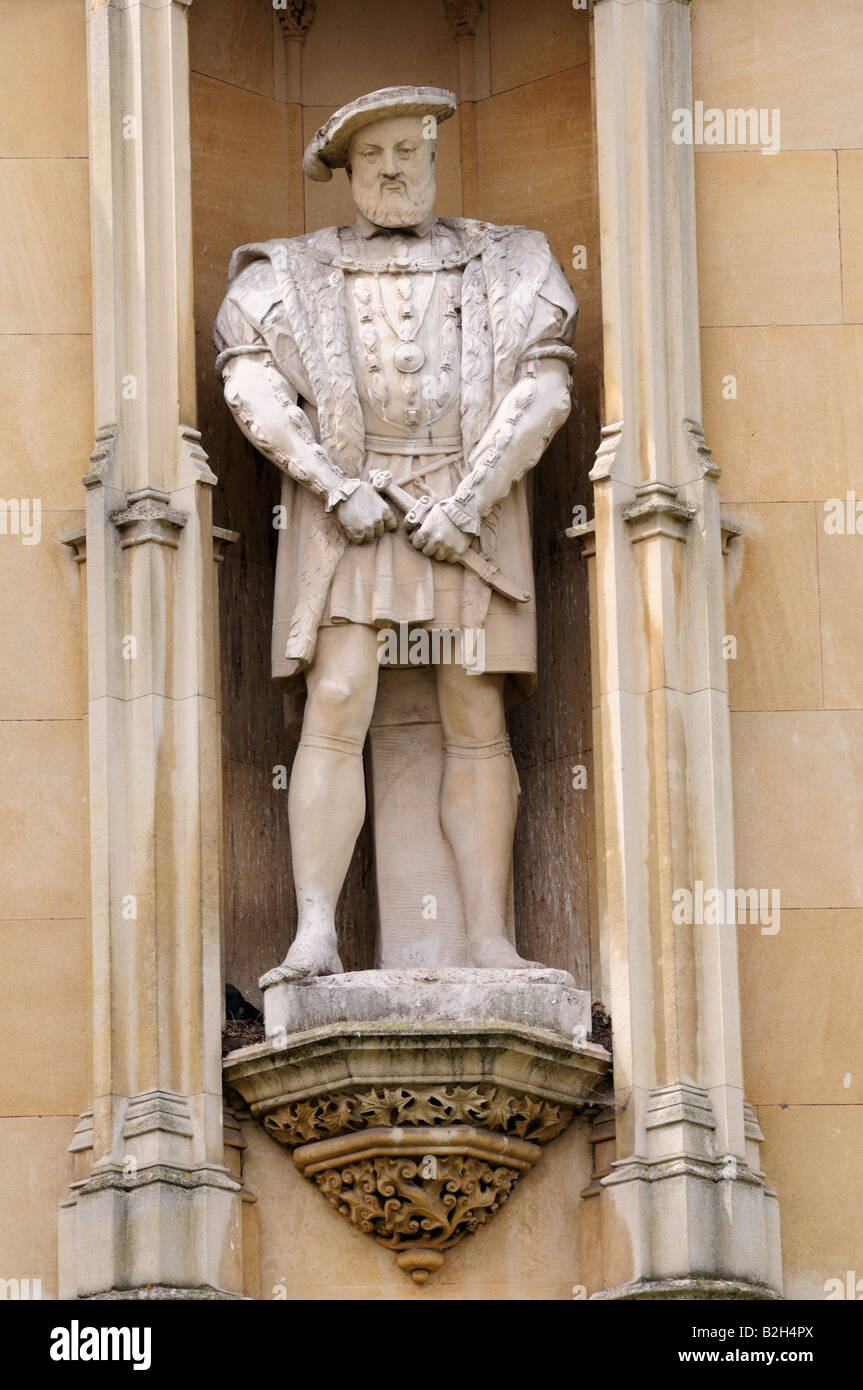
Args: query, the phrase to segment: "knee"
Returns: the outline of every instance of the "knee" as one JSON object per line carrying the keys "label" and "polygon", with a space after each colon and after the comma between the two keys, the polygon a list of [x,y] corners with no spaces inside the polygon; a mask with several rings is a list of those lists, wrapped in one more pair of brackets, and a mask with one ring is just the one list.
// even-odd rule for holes
{"label": "knee", "polygon": [[460,672],[461,679],[439,681],[438,690],[441,718],[445,741],[449,743],[478,744],[485,743],[505,737],[506,729],[501,676],[470,675]]}
{"label": "knee", "polygon": [[374,700],[374,689],[367,690],[368,683],[351,677],[347,674],[332,673],[324,675],[309,685],[304,720],[304,728],[341,736],[364,739],[371,716]]}

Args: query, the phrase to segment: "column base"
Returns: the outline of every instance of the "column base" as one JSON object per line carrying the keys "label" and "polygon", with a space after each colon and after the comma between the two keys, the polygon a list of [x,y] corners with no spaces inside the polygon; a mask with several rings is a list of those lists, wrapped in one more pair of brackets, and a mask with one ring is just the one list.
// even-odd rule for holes
{"label": "column base", "polygon": [[87,1295],[79,1301],[116,1301],[127,1300],[131,1301],[154,1300],[215,1300],[248,1301],[247,1296],[207,1286],[183,1288],[165,1285],[146,1285],[126,1290],[114,1289],[101,1293]]}
{"label": "column base", "polygon": [[181,1170],[163,1164],[140,1168],[133,1175],[111,1168],[93,1173],[87,1180],[73,1185],[73,1195],[60,1206],[59,1230],[60,1299],[114,1298],[241,1298],[243,1294],[243,1231],[241,1187],[225,1170],[212,1167]]}
{"label": "column base", "polygon": [[591,1294],[589,1301],[601,1301],[688,1300],[727,1300],[782,1301],[782,1295],[766,1286],[744,1281],[692,1277],[662,1280],[644,1280]]}

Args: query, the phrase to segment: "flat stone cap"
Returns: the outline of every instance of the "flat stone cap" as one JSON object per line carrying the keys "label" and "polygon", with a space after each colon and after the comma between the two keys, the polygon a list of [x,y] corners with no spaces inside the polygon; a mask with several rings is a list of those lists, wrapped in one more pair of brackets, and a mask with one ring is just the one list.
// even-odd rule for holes
{"label": "flat stone cap", "polygon": [[333,168],[346,166],[348,145],[353,135],[364,126],[388,117],[403,115],[433,115],[439,123],[456,113],[457,105],[455,93],[444,89],[422,86],[391,86],[365,95],[338,109],[315,134],[304,151],[303,168],[307,178],[321,182],[331,180]]}
{"label": "flat stone cap", "polygon": [[520,1024],[564,1035],[571,1043],[577,1029],[586,1038],[591,1026],[590,992],[576,989],[568,972],[541,967],[509,970],[425,967],[353,972],[292,983],[284,982],[268,987],[264,995],[265,1032],[268,1039],[281,1032],[293,1034],[346,1022],[415,1025],[453,1022],[474,1024],[490,1020]]}

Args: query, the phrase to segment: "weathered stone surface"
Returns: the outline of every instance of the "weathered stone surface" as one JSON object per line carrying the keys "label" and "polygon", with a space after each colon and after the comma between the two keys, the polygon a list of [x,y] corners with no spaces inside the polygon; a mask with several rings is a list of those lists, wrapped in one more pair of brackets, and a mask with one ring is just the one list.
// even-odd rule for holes
{"label": "weathered stone surface", "polygon": [[[358,1229],[395,1252],[399,1267],[421,1286],[440,1267],[444,1252],[484,1225],[506,1200],[515,1183],[539,1161],[543,1146],[563,1133],[577,1112],[602,1105],[610,1059],[603,1047],[571,1040],[552,1030],[496,1021],[470,1023],[429,1019],[415,1003],[423,982],[399,978],[433,972],[378,972],[391,979],[366,999],[405,1011],[413,987],[414,1007],[405,1021],[336,1022],[290,1036],[282,1029],[264,1043],[229,1054],[223,1067],[229,1101],[241,1112],[246,1106],[273,1139],[294,1151],[294,1165],[320,1188],[330,1205]],[[558,1025],[566,1016],[559,994],[580,995],[566,986],[564,972],[486,972],[450,970],[439,975],[468,977],[461,989],[474,985],[474,1009],[483,1003],[476,976],[538,975],[547,979],[533,982],[532,993],[545,999],[545,1017]],[[451,1009],[465,1000],[455,986],[432,979],[429,995]],[[315,996],[326,981],[307,986],[273,987],[266,998],[285,988]],[[330,991],[351,997],[350,978],[342,976]],[[505,979],[497,981],[499,1007],[508,1008]],[[487,998],[494,997],[495,983],[487,987]]]}
{"label": "weathered stone surface", "polygon": [[283,1033],[293,1034],[346,1021],[397,1023],[500,1020],[548,1030],[572,1038],[578,1032],[584,1040],[590,1029],[590,992],[575,989],[568,972],[542,969],[514,970],[439,969],[421,968],[359,972],[323,977],[307,982],[277,984],[264,991],[265,1030],[268,1039]]}
{"label": "weathered stone surface", "polygon": [[[260,988],[343,972],[335,913],[367,807],[361,754],[373,715],[381,664],[433,666],[444,747],[401,745],[395,731],[374,733],[376,810],[389,793],[393,835],[384,815],[375,817],[376,846],[398,856],[400,877],[379,864],[382,962],[469,965],[482,969],[529,968],[535,963],[518,955],[513,941],[511,871],[519,787],[506,730],[505,681],[531,686],[536,666],[536,629],[527,498],[522,482],[569,415],[576,302],[543,232],[435,216],[436,144],[423,137],[457,110],[453,92],[429,86],[389,86],[356,99],[335,112],[309,141],[302,168],[312,181],[329,181],[334,169],[347,168],[357,218],[349,225],[238,248],[213,333],[226,401],[245,436],[284,475],[273,623],[273,679],[291,695],[305,684],[302,736],[291,774],[288,815],[299,921],[286,960],[259,979]],[[407,629],[426,627],[459,637],[458,656],[425,647],[407,655]],[[391,625],[400,633],[398,657],[384,653],[373,630]],[[393,944],[391,890],[403,908],[403,936]],[[475,660],[462,653],[470,635],[481,649]],[[278,312],[260,317],[262,294]],[[430,809],[426,826],[415,812],[420,801]],[[287,339],[296,343],[296,361],[283,350]]]}

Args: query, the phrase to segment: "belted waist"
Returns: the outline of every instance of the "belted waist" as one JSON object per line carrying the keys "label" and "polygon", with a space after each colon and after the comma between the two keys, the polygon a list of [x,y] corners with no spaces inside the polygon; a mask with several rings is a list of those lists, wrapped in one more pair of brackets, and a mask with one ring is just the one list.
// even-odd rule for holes
{"label": "belted waist", "polygon": [[462,454],[463,442],[459,436],[444,436],[431,440],[388,437],[365,433],[365,449],[377,453],[399,455],[406,457],[429,454]]}

